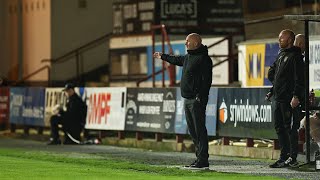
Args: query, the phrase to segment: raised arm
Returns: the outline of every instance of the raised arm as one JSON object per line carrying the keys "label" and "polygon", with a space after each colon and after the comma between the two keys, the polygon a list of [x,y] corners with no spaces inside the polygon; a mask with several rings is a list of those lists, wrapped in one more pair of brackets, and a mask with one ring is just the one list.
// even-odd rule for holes
{"label": "raised arm", "polygon": [[160,52],[155,52],[154,55],[155,58],[161,59],[170,63],[171,64],[173,64],[179,66],[183,66],[184,60],[185,60],[185,56],[177,56],[165,54],[163,54]]}

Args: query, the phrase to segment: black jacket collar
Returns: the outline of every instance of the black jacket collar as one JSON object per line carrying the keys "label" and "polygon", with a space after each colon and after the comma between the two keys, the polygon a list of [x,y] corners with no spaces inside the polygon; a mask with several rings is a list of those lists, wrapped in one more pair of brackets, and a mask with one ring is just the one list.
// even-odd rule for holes
{"label": "black jacket collar", "polygon": [[188,54],[193,55],[208,54],[208,49],[206,45],[205,47],[202,43],[201,46],[198,48],[194,50],[187,50]]}

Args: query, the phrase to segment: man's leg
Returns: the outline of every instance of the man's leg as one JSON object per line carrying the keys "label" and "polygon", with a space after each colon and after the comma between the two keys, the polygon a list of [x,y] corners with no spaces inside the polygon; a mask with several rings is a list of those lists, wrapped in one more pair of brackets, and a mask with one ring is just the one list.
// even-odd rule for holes
{"label": "man's leg", "polygon": [[[195,126],[195,130],[197,138],[198,143],[198,154],[199,164],[203,166],[208,166],[208,156],[209,158],[208,151],[208,139],[207,130],[205,124],[205,108],[207,103],[207,99],[205,100],[194,99],[192,105],[191,111],[193,123]],[[200,102],[203,101],[205,102]]]}
{"label": "man's leg", "polygon": [[288,154],[290,153],[289,148],[290,145],[289,140],[288,132],[285,131],[284,124],[284,119],[289,118],[291,115],[291,113],[287,113],[282,103],[276,102],[275,101],[274,120],[275,120],[274,124],[276,132],[278,137],[280,148],[281,151],[279,160],[269,166],[272,168],[278,168],[283,167],[285,166],[285,162],[288,158]]}
{"label": "man's leg", "polygon": [[191,100],[185,99],[184,106],[186,121],[188,126],[189,132],[193,141],[195,148],[195,153],[198,161],[198,144],[199,144],[197,140],[198,138],[196,132],[194,123],[191,111],[192,109],[192,105],[193,101]]}
{"label": "man's leg", "polygon": [[279,118],[280,127],[278,128],[277,132],[281,149],[281,158],[287,159],[289,154],[290,154],[290,147],[289,130],[288,123],[286,122],[291,122],[292,114],[291,107],[289,103],[280,103],[281,115],[281,119]]}
{"label": "man's leg", "polygon": [[298,165],[297,161],[296,161],[298,153],[298,131],[300,124],[301,108],[299,107],[297,107],[292,110],[292,116],[291,121],[286,122],[285,128],[286,128],[289,133],[290,143],[290,159],[287,163],[291,166],[294,167]]}
{"label": "man's leg", "polygon": [[51,130],[51,139],[50,139],[52,143],[61,143],[60,139],[59,138],[59,129],[58,125],[61,124],[61,117],[57,116],[58,115],[54,115],[50,118]]}

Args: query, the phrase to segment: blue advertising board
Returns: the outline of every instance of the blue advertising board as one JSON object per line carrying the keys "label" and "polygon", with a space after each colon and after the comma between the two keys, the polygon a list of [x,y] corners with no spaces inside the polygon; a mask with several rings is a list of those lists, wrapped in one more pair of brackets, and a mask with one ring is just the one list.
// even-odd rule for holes
{"label": "blue advertising board", "polygon": [[45,88],[34,87],[31,87],[27,88],[11,88],[10,91],[10,99],[11,97],[10,106],[10,123],[17,124],[27,125],[44,126],[44,118],[45,96]]}
{"label": "blue advertising board", "polygon": [[[218,88],[210,88],[209,98],[206,110],[206,125],[207,131],[209,136],[215,136],[216,134],[217,114],[217,110]],[[184,103],[184,99],[185,98],[181,97],[181,93],[180,88],[175,89],[177,90],[176,95],[177,93],[176,105],[175,126],[175,133],[178,134],[188,134],[188,129],[184,111],[184,107],[183,105]]]}
{"label": "blue advertising board", "polygon": [[265,49],[266,47],[265,54],[265,67],[264,84],[265,86],[272,85],[270,81],[269,82],[267,74],[269,69],[269,68],[273,63],[276,59],[277,55],[278,55],[279,47],[278,43],[267,43]]}

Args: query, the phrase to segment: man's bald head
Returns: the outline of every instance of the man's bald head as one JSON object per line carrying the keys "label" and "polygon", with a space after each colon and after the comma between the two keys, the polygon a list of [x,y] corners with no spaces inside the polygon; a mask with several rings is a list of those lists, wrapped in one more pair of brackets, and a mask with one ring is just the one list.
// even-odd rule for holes
{"label": "man's bald head", "polygon": [[185,44],[187,48],[187,50],[192,50],[196,49],[200,47],[202,43],[202,39],[200,35],[196,33],[193,33],[189,34],[186,38],[186,44]]}
{"label": "man's bald head", "polygon": [[295,39],[295,35],[292,30],[288,29],[284,29],[286,30],[282,30],[279,35],[279,47],[282,48],[291,48],[293,45]]}
{"label": "man's bald head", "polygon": [[294,46],[301,48],[301,52],[304,52],[305,50],[305,36],[302,34],[297,34],[295,37]]}

